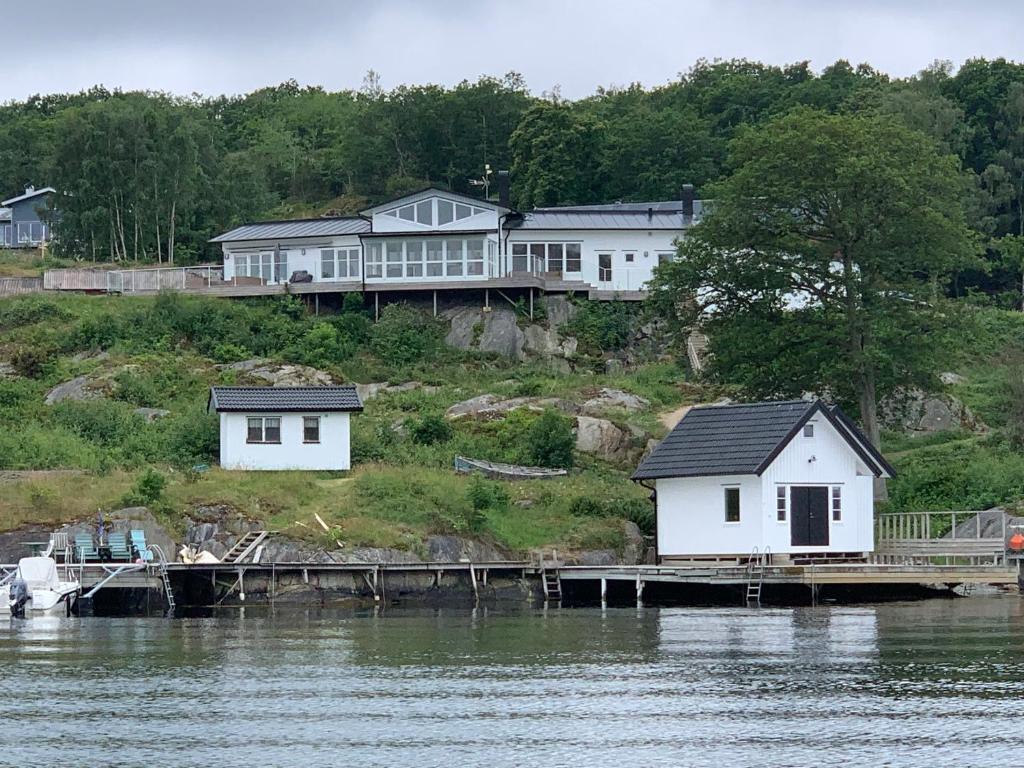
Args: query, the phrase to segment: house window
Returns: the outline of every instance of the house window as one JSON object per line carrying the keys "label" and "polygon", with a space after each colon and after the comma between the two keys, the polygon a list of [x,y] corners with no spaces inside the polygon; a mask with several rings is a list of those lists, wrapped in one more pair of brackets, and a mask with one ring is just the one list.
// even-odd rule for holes
{"label": "house window", "polygon": [[383,267],[382,244],[378,242],[374,242],[369,245],[367,257],[366,274],[367,278],[379,278],[383,276]]}
{"label": "house window", "polygon": [[281,443],[280,421],[280,417],[249,417],[247,420],[247,443]]}
{"label": "house window", "polygon": [[456,204],[455,209],[455,216],[456,220],[461,220],[470,217],[472,214],[472,210],[470,206],[462,204]]}
{"label": "house window", "polygon": [[303,439],[304,443],[320,443],[320,417],[303,417]]}
{"label": "house window", "polygon": [[400,241],[393,241],[386,244],[386,259],[387,269],[386,274],[388,278],[399,278],[403,277],[403,243]]}
{"label": "house window", "polygon": [[471,239],[467,241],[467,267],[466,274],[470,276],[482,276],[484,273],[484,265],[483,260],[484,256],[483,249],[483,241],[478,239]]}
{"label": "house window", "polygon": [[321,249],[321,278],[329,280],[335,278],[335,253],[333,249]]}
{"label": "house window", "polygon": [[359,278],[360,268],[360,253],[358,248],[352,248],[347,250],[347,259],[348,265],[347,274],[344,266],[346,258],[345,259],[346,250],[338,250],[339,276],[354,279]]}
{"label": "house window", "polygon": [[724,488],[725,510],[725,523],[740,523],[740,488]]}
{"label": "house window", "polygon": [[841,486],[833,486],[831,489],[831,508],[832,520],[835,522],[842,522],[842,490]]}
{"label": "house window", "polygon": [[428,240],[426,247],[426,273],[428,277],[436,277],[443,276],[443,241],[439,240]]}
{"label": "house window", "polygon": [[612,255],[609,253],[598,254],[598,282],[612,282]]}
{"label": "house window", "polygon": [[778,486],[776,494],[776,503],[777,521],[781,522],[785,522],[787,518],[787,490],[786,486]]}
{"label": "house window", "polygon": [[547,268],[549,272],[556,272],[560,273],[564,271],[564,246],[560,243],[550,243],[547,247]]}
{"label": "house window", "polygon": [[274,271],[275,281],[279,283],[287,282],[289,276],[288,269],[288,251],[278,250],[274,256]]}
{"label": "house window", "polygon": [[415,206],[411,205],[402,207],[398,211],[398,215],[400,219],[412,222],[415,218]]}
{"label": "house window", "polygon": [[658,265],[660,266],[674,262],[675,252],[659,252],[657,255],[658,261]]}
{"label": "house window", "polygon": [[261,277],[264,283],[271,283],[273,276],[273,269],[274,253],[263,253],[261,256]]}
{"label": "house window", "polygon": [[406,276],[411,277],[423,277],[424,242],[419,240],[406,241]]}
{"label": "house window", "polygon": [[814,436],[814,424],[806,424],[803,428],[803,436],[810,438]]}
{"label": "house window", "polygon": [[[234,256],[234,274],[236,277],[241,276],[246,276],[247,264],[247,257],[243,255]],[[0,245],[4,245],[4,241],[0,238]]]}
{"label": "house window", "polygon": [[428,225],[432,225],[433,221],[432,206],[432,200],[427,200],[421,202],[416,205],[416,219],[417,223]]}
{"label": "house window", "polygon": [[454,207],[452,202],[445,200],[438,200],[437,204],[438,214],[438,225],[450,224],[454,219]]}
{"label": "house window", "polygon": [[449,276],[461,276],[463,273],[463,240],[447,240],[446,245],[447,269],[446,274]]}
{"label": "house window", "polygon": [[566,264],[565,271],[568,273],[577,273],[581,271],[581,245],[578,243],[567,243],[565,246],[565,256]]}
{"label": "house window", "polygon": [[626,253],[625,256],[625,262],[629,263],[633,263],[635,258],[635,254],[633,253]]}
{"label": "house window", "polygon": [[535,243],[530,245],[530,249],[532,264],[532,268],[535,274],[539,274],[546,271],[545,261],[546,245],[542,243]]}

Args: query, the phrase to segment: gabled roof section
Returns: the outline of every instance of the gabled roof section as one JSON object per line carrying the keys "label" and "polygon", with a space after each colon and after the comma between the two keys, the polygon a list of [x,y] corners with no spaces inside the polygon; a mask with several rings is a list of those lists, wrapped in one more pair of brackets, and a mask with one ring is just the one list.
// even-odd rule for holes
{"label": "gabled roof section", "polygon": [[434,186],[430,186],[422,189],[382,203],[361,211],[361,215],[370,216],[393,208],[436,196],[479,207],[497,211],[501,213],[508,213],[510,209],[480,198],[471,197]]}
{"label": "gabled roof section", "polygon": [[691,409],[668,435],[641,464],[632,476],[633,480],[728,475],[761,475],[810,418],[819,412],[826,418],[876,476],[892,476],[896,473],[874,448],[868,450],[869,440],[836,408],[827,406],[820,400],[808,401],[799,400],[718,406],[699,406]]}
{"label": "gabled roof section", "polygon": [[22,194],[0,202],[0,206],[7,206],[22,202],[36,197],[57,192],[53,187],[45,187],[38,189],[28,189]]}
{"label": "gabled roof section", "polygon": [[354,385],[299,387],[211,387],[208,403],[208,410],[218,412],[315,412],[320,411],[357,412],[363,410],[363,405]]}
{"label": "gabled roof section", "polygon": [[278,240],[290,238],[319,237],[328,237],[346,235],[357,235],[369,232],[371,228],[369,221],[360,217],[334,217],[330,218],[300,219],[257,222],[242,225],[211,239],[211,243],[265,240]]}
{"label": "gabled roof section", "polygon": [[700,219],[703,211],[702,201],[695,200],[693,216],[684,215],[682,201],[661,201],[630,203],[617,203],[539,208],[510,219],[507,224],[507,229],[539,230],[543,229],[582,230],[613,230],[623,229],[646,230],[684,230]]}

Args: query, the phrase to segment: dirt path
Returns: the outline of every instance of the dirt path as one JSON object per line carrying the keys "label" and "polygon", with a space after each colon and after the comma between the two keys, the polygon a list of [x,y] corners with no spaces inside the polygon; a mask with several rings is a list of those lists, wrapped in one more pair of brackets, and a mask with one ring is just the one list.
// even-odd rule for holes
{"label": "dirt path", "polygon": [[669,430],[673,429],[687,412],[694,406],[686,405],[674,410],[661,413],[658,417],[659,421]]}

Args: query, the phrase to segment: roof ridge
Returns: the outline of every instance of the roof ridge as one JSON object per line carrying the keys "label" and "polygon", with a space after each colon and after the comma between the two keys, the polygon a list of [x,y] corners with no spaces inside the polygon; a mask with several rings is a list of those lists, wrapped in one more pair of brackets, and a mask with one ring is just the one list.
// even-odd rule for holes
{"label": "roof ridge", "polygon": [[827,408],[827,405],[818,398],[814,400],[795,399],[780,401],[760,401],[744,403],[728,403],[716,404],[712,403],[698,404],[691,406],[690,411],[708,409],[719,409],[745,407],[767,407],[788,405],[803,404],[810,406],[817,402],[822,402]]}

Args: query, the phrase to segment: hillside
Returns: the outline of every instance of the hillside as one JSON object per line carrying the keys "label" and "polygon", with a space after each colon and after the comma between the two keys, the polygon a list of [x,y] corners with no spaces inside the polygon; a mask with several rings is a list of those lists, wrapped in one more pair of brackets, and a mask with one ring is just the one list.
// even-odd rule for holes
{"label": "hillside", "polygon": [[[168,294],[156,298],[35,296],[0,301],[0,530],[92,519],[96,512],[144,503],[179,538],[189,524],[225,514],[241,516],[314,547],[383,547],[421,553],[429,535],[458,533],[516,553],[540,547],[620,550],[626,544],[624,519],[650,531],[648,492],[627,479],[644,450],[667,430],[665,415],[691,403],[717,400],[730,391],[696,383],[652,325],[644,325],[639,306],[550,300],[532,325],[510,305],[484,314],[477,306],[448,306],[437,320],[412,305],[392,305],[375,325],[354,298],[333,313],[316,316],[294,298],[241,301],[187,298]],[[1013,447],[1016,436],[1013,351],[1024,338],[1024,320],[1017,312],[979,311],[981,344],[952,363],[951,389],[988,428],[987,432],[948,431],[913,437],[890,431],[885,446],[901,474],[890,486],[892,509],[977,508],[1024,498],[1024,457]],[[362,385],[367,410],[354,419],[352,473],[254,473],[193,470],[216,461],[217,422],[204,411],[210,384],[353,381]],[[503,484],[458,476],[452,471],[454,456],[533,464],[545,413],[555,433],[576,429],[574,467],[566,479]],[[315,512],[333,529],[326,534],[315,520]]]}

